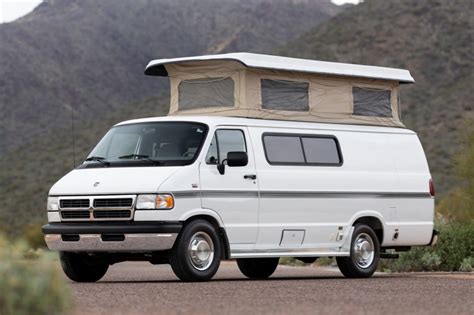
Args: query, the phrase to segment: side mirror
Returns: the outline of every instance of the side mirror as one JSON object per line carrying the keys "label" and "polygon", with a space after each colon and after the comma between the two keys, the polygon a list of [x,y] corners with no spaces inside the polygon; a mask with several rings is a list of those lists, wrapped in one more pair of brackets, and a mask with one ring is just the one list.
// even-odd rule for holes
{"label": "side mirror", "polygon": [[248,156],[246,152],[242,152],[238,151],[240,152],[228,152],[227,156],[228,157],[221,162],[223,163],[217,164],[217,169],[222,176],[225,172],[225,164],[223,164],[227,162],[228,167],[239,167],[246,166],[248,163]]}
{"label": "side mirror", "polygon": [[248,156],[246,152],[242,152],[238,151],[240,152],[228,152],[227,157],[227,165],[230,167],[239,167],[246,166],[248,163]]}

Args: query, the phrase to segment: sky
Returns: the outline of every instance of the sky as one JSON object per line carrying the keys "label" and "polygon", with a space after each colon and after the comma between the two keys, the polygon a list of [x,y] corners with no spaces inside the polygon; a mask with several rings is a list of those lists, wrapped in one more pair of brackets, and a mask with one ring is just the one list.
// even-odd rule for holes
{"label": "sky", "polygon": [[[48,0],[0,0],[0,23],[6,23],[11,22],[29,13],[37,6],[42,2]],[[351,3],[355,4],[361,1],[359,0],[331,0],[334,4],[340,5],[346,3]]]}

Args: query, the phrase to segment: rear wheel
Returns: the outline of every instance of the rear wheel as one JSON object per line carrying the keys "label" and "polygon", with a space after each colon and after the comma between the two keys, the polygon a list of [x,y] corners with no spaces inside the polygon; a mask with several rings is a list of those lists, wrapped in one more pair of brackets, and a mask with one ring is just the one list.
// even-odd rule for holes
{"label": "rear wheel", "polygon": [[372,276],[375,271],[376,271],[380,255],[380,246],[379,241],[374,231],[368,226],[363,224],[355,225],[351,242],[350,257],[338,257],[336,258],[338,266],[343,275],[349,278],[366,278]]}
{"label": "rear wheel", "polygon": [[206,220],[197,220],[187,224],[178,238],[172,251],[169,258],[172,269],[178,278],[184,281],[206,281],[211,279],[215,274],[219,268],[222,251],[220,239],[214,226]]}
{"label": "rear wheel", "polygon": [[279,258],[248,258],[244,259],[237,259],[237,264],[240,270],[243,274],[249,278],[256,279],[265,279],[271,276],[274,272],[278,266]]}
{"label": "rear wheel", "polygon": [[99,261],[85,254],[72,253],[66,252],[60,252],[60,260],[62,268],[67,277],[72,280],[76,282],[95,282],[101,279],[106,273],[108,269],[109,264]]}

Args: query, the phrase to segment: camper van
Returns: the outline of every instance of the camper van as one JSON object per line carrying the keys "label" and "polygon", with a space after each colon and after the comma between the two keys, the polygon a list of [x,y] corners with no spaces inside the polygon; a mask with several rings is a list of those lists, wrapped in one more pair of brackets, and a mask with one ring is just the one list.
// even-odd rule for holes
{"label": "camper van", "polygon": [[93,282],[103,278],[111,264],[132,260],[148,261],[153,264],[169,263],[178,278],[184,281],[206,281],[214,276],[222,260],[235,260],[242,273],[249,278],[264,279],[272,275],[281,257],[293,257],[310,264],[320,257],[335,257],[340,270],[345,277],[369,277],[375,272],[380,258],[396,258],[398,252],[436,243],[437,233],[433,228],[434,189],[425,154],[416,133],[406,128],[400,119],[400,85],[415,82],[407,70],[327,62],[244,53],[152,60],[146,68],[145,75],[170,77],[170,112],[168,116],[130,120],[114,125],[98,143],[82,164],[63,177],[50,189],[47,204],[48,224],[43,227],[46,242],[50,250],[59,251],[63,271],[72,281]]}

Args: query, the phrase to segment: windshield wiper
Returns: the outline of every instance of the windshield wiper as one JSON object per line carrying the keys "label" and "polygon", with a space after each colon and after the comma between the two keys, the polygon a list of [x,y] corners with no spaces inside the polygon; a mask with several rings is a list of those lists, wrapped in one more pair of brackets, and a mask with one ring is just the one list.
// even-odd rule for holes
{"label": "windshield wiper", "polygon": [[104,157],[92,156],[84,160],[87,161],[94,161],[99,162],[105,165],[109,165],[110,163],[106,161]]}
{"label": "windshield wiper", "polygon": [[124,155],[119,157],[119,159],[133,159],[144,160],[149,161],[157,165],[161,164],[161,162],[157,160],[151,159],[148,155],[134,154],[130,154],[128,155]]}

